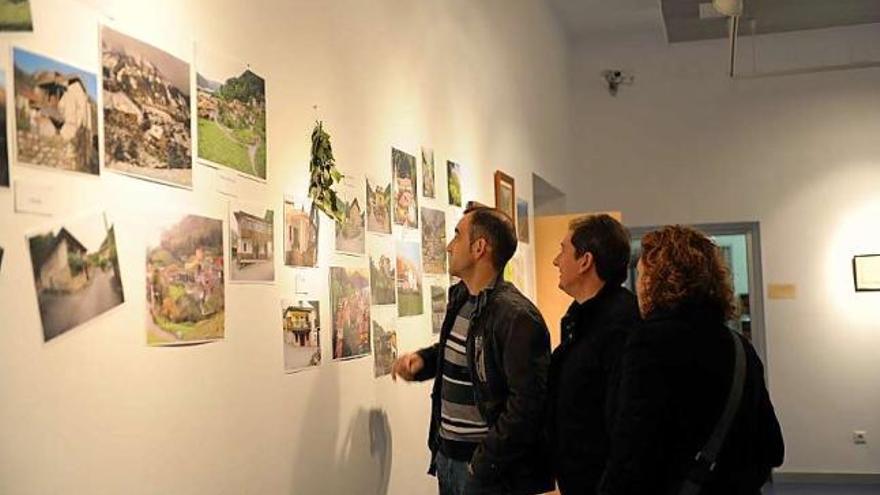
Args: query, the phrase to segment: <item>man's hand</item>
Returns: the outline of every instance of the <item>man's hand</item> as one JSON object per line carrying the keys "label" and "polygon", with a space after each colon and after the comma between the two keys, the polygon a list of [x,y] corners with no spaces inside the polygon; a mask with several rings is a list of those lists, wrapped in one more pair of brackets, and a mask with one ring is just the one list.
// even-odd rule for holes
{"label": "man's hand", "polygon": [[417,353],[408,353],[398,358],[393,364],[391,374],[393,380],[396,381],[398,376],[405,381],[413,381],[417,373],[423,369],[425,363],[421,356]]}

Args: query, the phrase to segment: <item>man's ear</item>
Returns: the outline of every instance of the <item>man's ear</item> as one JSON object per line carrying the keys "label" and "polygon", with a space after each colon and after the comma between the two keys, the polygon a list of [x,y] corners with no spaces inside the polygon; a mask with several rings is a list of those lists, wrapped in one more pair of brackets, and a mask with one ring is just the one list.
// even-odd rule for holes
{"label": "man's ear", "polygon": [[578,273],[582,274],[588,272],[595,263],[595,258],[591,252],[585,252],[578,260]]}
{"label": "man's ear", "polygon": [[478,259],[487,253],[489,247],[486,239],[481,237],[474,241],[471,246],[474,257]]}

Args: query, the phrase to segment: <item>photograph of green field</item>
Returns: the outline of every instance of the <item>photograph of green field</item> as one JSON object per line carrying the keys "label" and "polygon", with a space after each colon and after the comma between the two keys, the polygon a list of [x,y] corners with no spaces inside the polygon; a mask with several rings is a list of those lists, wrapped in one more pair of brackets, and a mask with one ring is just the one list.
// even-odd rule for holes
{"label": "photograph of green field", "polygon": [[33,27],[29,0],[0,0],[0,31],[33,31]]}
{"label": "photograph of green field", "polygon": [[198,101],[198,156],[200,160],[230,168],[250,176],[265,180],[267,176],[266,167],[266,106],[265,80],[243,65],[225,62],[220,58],[200,53],[198,59],[197,83]]}
{"label": "photograph of green field", "polygon": [[170,216],[157,222],[146,252],[147,341],[149,345],[170,345],[189,344],[217,340],[224,338],[225,316],[224,253],[223,246],[223,220],[187,214]]}

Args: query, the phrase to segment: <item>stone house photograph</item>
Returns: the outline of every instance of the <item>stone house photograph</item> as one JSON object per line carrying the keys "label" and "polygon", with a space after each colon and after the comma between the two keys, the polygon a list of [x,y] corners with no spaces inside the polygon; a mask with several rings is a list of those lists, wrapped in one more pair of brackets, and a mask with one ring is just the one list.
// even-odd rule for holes
{"label": "stone house photograph", "polygon": [[97,114],[97,80],[96,75],[52,59],[15,47],[13,52],[16,131],[15,136],[18,161],[29,164],[96,175],[100,174],[98,143]]}
{"label": "stone house photograph", "polygon": [[230,267],[230,280],[246,282],[274,282],[274,210],[245,205],[235,205],[232,210],[230,221],[230,246],[231,250]]}

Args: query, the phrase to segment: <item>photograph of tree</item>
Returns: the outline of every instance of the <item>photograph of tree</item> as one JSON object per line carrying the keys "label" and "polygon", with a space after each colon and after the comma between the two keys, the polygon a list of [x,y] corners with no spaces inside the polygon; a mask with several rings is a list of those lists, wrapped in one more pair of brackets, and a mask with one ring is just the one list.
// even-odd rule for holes
{"label": "photograph of tree", "polygon": [[447,270],[446,231],[446,215],[444,211],[424,207],[421,209],[422,231],[422,251],[424,272],[427,274],[445,274]]}
{"label": "photograph of tree", "polygon": [[189,188],[192,184],[192,159],[190,73],[189,64],[159,49],[106,27],[101,27],[103,86],[104,146],[105,167],[138,177]]}
{"label": "photograph of tree", "polygon": [[225,331],[225,294],[223,232],[223,220],[189,214],[170,214],[156,218],[155,227],[148,237],[146,255],[147,344],[156,346],[188,344],[223,339]]}
{"label": "photograph of tree", "polygon": [[433,149],[422,147],[421,150],[422,176],[422,184],[423,196],[427,198],[435,198],[435,175],[434,154]]}
{"label": "photograph of tree", "polygon": [[303,267],[316,267],[318,258],[319,220],[318,210],[313,204],[308,210],[304,204],[285,199],[284,204],[284,262],[286,266]]}
{"label": "photograph of tree", "polygon": [[114,226],[109,221],[106,214],[102,213],[73,221],[28,237],[28,245],[42,326],[44,341],[48,341],[124,303],[124,296],[117,252]]}
{"label": "photograph of tree", "polygon": [[372,321],[373,335],[374,371],[374,377],[377,378],[390,374],[394,362],[398,356],[397,335],[393,318],[385,319],[376,318]]}
{"label": "photograph of tree", "polygon": [[370,282],[372,301],[374,305],[396,304],[396,294],[395,289],[396,285],[396,265],[394,253],[394,244],[390,242],[383,242],[371,246],[369,258],[370,272]]}
{"label": "photograph of tree", "polygon": [[387,183],[383,186],[377,181],[373,181],[368,177],[366,181],[367,215],[367,230],[371,232],[387,234],[391,234],[391,214],[390,210],[391,188],[391,184]]}
{"label": "photograph of tree", "polygon": [[99,167],[97,116],[97,79],[96,75],[34,53],[15,47],[13,54],[17,158],[20,162],[52,168],[98,175]]}
{"label": "photograph of tree", "polygon": [[432,322],[432,333],[437,334],[440,332],[445,315],[447,303],[447,288],[440,286],[431,286]]}
{"label": "photograph of tree", "polygon": [[9,158],[7,136],[6,113],[6,90],[5,71],[0,70],[0,187],[9,187],[10,183],[9,162]]}
{"label": "photograph of tree", "polygon": [[224,166],[250,176],[265,180],[267,176],[266,129],[266,100],[265,81],[245,65],[216,56],[205,50],[199,50],[197,60],[198,159]]}
{"label": "photograph of tree", "polygon": [[461,207],[462,205],[461,178],[461,166],[458,164],[451,161],[447,161],[447,171],[448,193],[449,204],[454,206]]}
{"label": "photograph of tree", "polygon": [[418,243],[397,241],[397,290],[398,316],[404,317],[423,314],[422,279],[421,256],[421,251]]}
{"label": "photograph of tree", "polygon": [[33,27],[30,4],[29,0],[0,0],[0,32],[5,31],[33,31]]}
{"label": "photograph of tree", "polygon": [[412,229],[418,229],[418,209],[417,176],[415,157],[392,147],[392,154],[394,194],[394,223]]}
{"label": "photograph of tree", "polygon": [[288,373],[310,368],[320,365],[321,361],[320,332],[320,302],[315,300],[309,301],[283,300],[281,302],[281,311],[282,317],[284,368]]}
{"label": "photograph of tree", "polygon": [[342,206],[344,221],[335,223],[335,245],[337,251],[350,254],[361,255],[365,253],[365,213],[363,209],[364,200],[360,193],[365,189],[358,187],[356,179],[346,176],[340,183],[337,197]]}
{"label": "photograph of tree", "polygon": [[332,331],[333,359],[343,359],[363,356],[371,353],[370,327],[370,291],[368,277],[365,270],[358,268],[330,267],[330,289],[331,311],[333,322]]}
{"label": "photograph of tree", "polygon": [[528,202],[520,198],[516,198],[516,220],[518,240],[524,243],[529,243],[530,238],[529,231],[529,211]]}
{"label": "photograph of tree", "polygon": [[230,281],[237,282],[271,282],[275,281],[274,264],[274,211],[254,204],[234,202],[230,206],[230,234],[229,238],[231,255],[230,260]]}

